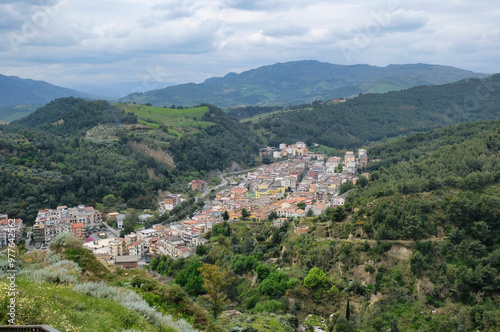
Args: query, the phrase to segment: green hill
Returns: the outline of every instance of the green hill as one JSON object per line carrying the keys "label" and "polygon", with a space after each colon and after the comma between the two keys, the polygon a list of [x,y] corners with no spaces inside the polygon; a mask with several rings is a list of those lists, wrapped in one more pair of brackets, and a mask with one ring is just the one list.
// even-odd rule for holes
{"label": "green hill", "polygon": [[69,97],[67,98],[60,98],[50,102],[45,106],[40,108],[34,112],[23,118],[12,122],[8,127],[13,129],[34,128],[58,134],[64,134],[77,135],[83,130],[87,130],[99,124],[113,123],[122,124],[127,124],[136,123],[137,119],[134,115],[128,114],[122,111],[105,101],[90,101],[80,98]]}
{"label": "green hill", "polygon": [[338,148],[352,148],[387,138],[434,129],[456,123],[492,119],[497,119],[500,114],[500,74],[483,79],[468,79],[449,84],[434,86],[423,86],[381,94],[366,94],[343,103],[317,102],[310,105],[302,105],[283,112],[273,112],[271,116],[260,115],[261,120],[253,124],[254,129],[262,133],[270,145],[275,146],[282,142],[291,143],[302,140],[311,145],[315,143]]}
{"label": "green hill", "polygon": [[296,61],[265,66],[238,74],[230,73],[223,77],[217,78],[211,78],[199,84],[190,83],[142,93],[131,94],[121,99],[123,101],[132,101],[143,104],[150,103],[156,106],[173,105],[197,105],[201,103],[208,103],[222,107],[234,107],[244,105],[292,105],[308,103],[318,100],[327,100],[335,98],[353,96],[362,93],[395,91],[419,85],[444,84],[470,77],[485,77],[485,75],[446,66],[420,64],[408,65],[391,65],[384,68],[366,65],[355,65],[349,66],[337,65],[315,61]]}
{"label": "green hill", "polygon": [[129,104],[118,104],[123,110],[104,101],[89,101],[70,97],[55,100],[22,119],[1,126],[0,145],[0,201],[2,213],[21,218],[29,225],[33,222],[39,209],[61,205],[95,204],[103,202],[104,197],[109,196],[118,208],[156,208],[158,191],[186,192],[188,183],[194,179],[212,180],[215,176],[212,172],[238,165],[245,167],[256,165],[259,147],[264,144],[259,137],[253,134],[249,127],[225,115],[223,111],[210,105],[191,109],[167,109]]}

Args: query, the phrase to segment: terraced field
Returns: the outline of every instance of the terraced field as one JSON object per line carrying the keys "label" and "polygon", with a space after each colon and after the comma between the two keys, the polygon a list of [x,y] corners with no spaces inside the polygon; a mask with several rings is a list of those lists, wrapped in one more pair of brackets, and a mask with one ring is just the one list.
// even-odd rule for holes
{"label": "terraced field", "polygon": [[184,133],[195,132],[199,129],[213,125],[213,123],[202,120],[203,115],[208,111],[208,107],[200,107],[181,109],[177,109],[157,107],[128,103],[116,103],[115,106],[127,112],[131,112],[139,117],[139,122],[153,128],[157,128],[161,126],[166,127],[176,135],[181,135]]}

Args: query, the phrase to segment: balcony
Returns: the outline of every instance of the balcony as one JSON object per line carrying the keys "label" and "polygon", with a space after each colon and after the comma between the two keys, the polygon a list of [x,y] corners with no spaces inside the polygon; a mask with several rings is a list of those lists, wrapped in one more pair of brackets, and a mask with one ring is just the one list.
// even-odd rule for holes
{"label": "balcony", "polygon": [[0,326],[0,332],[60,332],[60,331],[51,327],[47,325],[21,325],[17,326],[11,325],[13,326]]}

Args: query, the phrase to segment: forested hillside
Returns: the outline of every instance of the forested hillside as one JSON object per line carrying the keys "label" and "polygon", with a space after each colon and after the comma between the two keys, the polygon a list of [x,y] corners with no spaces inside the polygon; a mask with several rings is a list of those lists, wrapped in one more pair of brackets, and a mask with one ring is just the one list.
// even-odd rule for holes
{"label": "forested hillside", "polygon": [[500,75],[494,75],[484,79],[467,79],[456,83],[437,86],[422,86],[400,91],[378,94],[366,94],[343,103],[317,102],[312,104],[294,107],[299,110],[274,113],[269,118],[263,115],[261,120],[253,124],[254,129],[259,130],[271,145],[276,146],[281,142],[292,143],[300,139],[309,144],[315,143],[338,148],[354,148],[374,141],[415,132],[426,131],[456,123],[499,118],[500,110]]}
{"label": "forested hillside", "polygon": [[[226,223],[214,226],[208,244],[197,248],[197,255],[185,260],[173,260],[167,257],[159,257],[150,264],[152,269],[171,277],[202,305],[207,305],[204,298],[202,266],[207,263],[216,265],[226,280],[219,289],[242,315],[233,318],[223,317],[219,319],[230,330],[267,330],[272,329],[288,331],[301,324],[306,327],[320,326],[331,331],[494,331],[499,329],[500,255],[500,242],[495,236],[500,230],[500,120],[462,124],[413,136],[371,148],[370,154],[383,160],[369,165],[370,179],[360,178],[344,207],[329,208],[319,217],[294,219],[280,227],[273,227],[271,221]],[[309,226],[309,233],[301,235],[295,234],[293,226]],[[278,313],[274,318],[265,317],[270,313]]]}
{"label": "forested hillside", "polygon": [[189,181],[198,178],[208,179],[210,172],[232,166],[233,162],[243,166],[255,165],[257,153],[261,143],[259,138],[251,133],[248,127],[226,117],[221,110],[211,106],[205,106],[205,115],[191,124],[193,129],[182,135],[168,128],[168,123],[146,125],[137,123],[139,119],[134,114],[126,112],[104,101],[88,101],[70,97],[55,100],[25,118],[3,126],[0,136],[0,201],[2,212],[14,217],[20,217],[28,223],[33,222],[38,210],[59,205],[95,204],[102,202],[105,196],[112,195],[119,206],[140,209],[157,207],[156,196],[159,190],[172,190],[185,193]]}
{"label": "forested hillside", "polygon": [[35,128],[56,134],[65,135],[80,135],[82,130],[87,130],[99,124],[111,123],[122,124],[130,124],[137,123],[137,119],[133,114],[127,113],[111,105],[105,101],[89,101],[79,98],[69,97],[57,99],[40,108],[26,117],[11,123],[9,129],[16,130],[30,128]]}
{"label": "forested hillside", "polygon": [[215,125],[204,128],[199,134],[188,136],[182,136],[178,141],[172,142],[170,150],[179,169],[187,171],[223,169],[230,167],[233,162],[237,162],[243,165],[252,166],[256,165],[255,159],[258,154],[258,150],[264,144],[261,138],[251,132],[249,126],[239,123],[237,120],[227,117],[222,110],[216,107],[209,105],[209,111],[203,115],[202,120],[214,123]]}

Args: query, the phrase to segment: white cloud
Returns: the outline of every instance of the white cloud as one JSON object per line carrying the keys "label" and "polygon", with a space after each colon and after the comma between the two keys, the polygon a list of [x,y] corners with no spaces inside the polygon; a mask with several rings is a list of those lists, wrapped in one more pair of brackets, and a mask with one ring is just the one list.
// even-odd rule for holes
{"label": "white cloud", "polygon": [[4,0],[0,6],[0,73],[47,80],[53,83],[69,86],[82,83],[140,80],[147,72],[148,65],[163,68],[168,81],[187,82],[200,82],[211,76],[221,76],[231,71],[237,72],[273,63],[304,59],[314,59],[342,64],[368,63],[376,65],[423,62],[450,65],[483,72],[500,71],[499,54],[500,28],[497,23],[500,11],[492,0],[482,0],[472,3],[459,0],[440,2],[425,0],[409,3],[398,0],[375,2],[366,0],[333,2],[325,0],[304,1],[299,0],[82,0]]}

